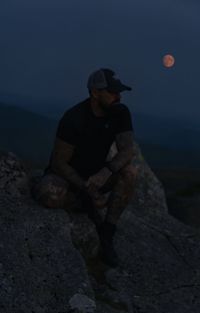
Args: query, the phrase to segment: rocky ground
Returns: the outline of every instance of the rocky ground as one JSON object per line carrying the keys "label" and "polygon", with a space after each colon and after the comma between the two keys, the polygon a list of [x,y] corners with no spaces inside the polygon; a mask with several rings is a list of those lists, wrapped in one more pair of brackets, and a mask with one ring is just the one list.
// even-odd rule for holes
{"label": "rocky ground", "polygon": [[165,191],[169,213],[186,224],[190,225],[197,228],[200,228],[200,170],[184,169],[154,169],[157,176],[163,184]]}
{"label": "rocky ground", "polygon": [[23,163],[14,154],[2,153],[0,159],[0,300],[0,313],[140,313],[199,313],[200,307],[200,248],[199,244],[200,236],[199,230],[183,224],[168,214],[168,210],[163,186],[146,163],[137,147],[137,157],[135,161],[140,170],[136,184],[134,196],[119,220],[114,242],[120,261],[120,266],[114,269],[106,266],[99,260],[97,252],[99,244],[98,237],[93,224],[83,213],[47,209],[37,204],[31,197],[30,192],[31,172],[23,167]]}

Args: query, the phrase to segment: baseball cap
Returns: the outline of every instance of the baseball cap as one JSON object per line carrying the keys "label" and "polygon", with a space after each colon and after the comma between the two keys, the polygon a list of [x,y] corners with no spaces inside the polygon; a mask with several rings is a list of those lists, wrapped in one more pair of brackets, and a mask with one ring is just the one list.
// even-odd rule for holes
{"label": "baseball cap", "polygon": [[115,72],[113,70],[105,68],[101,68],[101,69],[95,71],[90,75],[88,79],[87,87],[90,91],[92,88],[101,89],[106,89],[107,91],[114,92],[118,93],[127,90],[129,91],[133,89],[132,88],[123,84],[118,78],[114,77],[115,76]]}

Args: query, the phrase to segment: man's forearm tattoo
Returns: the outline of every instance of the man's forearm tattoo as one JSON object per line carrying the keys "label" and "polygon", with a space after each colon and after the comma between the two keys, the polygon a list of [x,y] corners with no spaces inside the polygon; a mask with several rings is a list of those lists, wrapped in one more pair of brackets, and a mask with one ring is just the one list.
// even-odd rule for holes
{"label": "man's forearm tattoo", "polygon": [[61,161],[58,165],[57,163],[57,167],[54,167],[54,171],[56,174],[61,176],[72,184],[80,189],[83,189],[84,187],[84,181],[80,176],[75,169],[68,164],[67,163],[63,164]]}
{"label": "man's forearm tattoo", "polygon": [[52,169],[54,173],[61,176],[65,179],[73,184],[77,187],[81,189],[84,187],[84,181],[73,167],[68,164],[68,163],[72,157],[74,150],[74,146],[71,145],[57,138],[55,144],[52,155],[51,166]]}
{"label": "man's forearm tattoo", "polygon": [[109,168],[110,168],[112,172],[117,172],[124,166],[133,159],[133,157],[135,153],[134,145],[134,141],[133,132],[131,131],[126,131],[128,132],[124,132],[117,135],[115,140],[118,151],[118,152],[114,157],[109,163]]}

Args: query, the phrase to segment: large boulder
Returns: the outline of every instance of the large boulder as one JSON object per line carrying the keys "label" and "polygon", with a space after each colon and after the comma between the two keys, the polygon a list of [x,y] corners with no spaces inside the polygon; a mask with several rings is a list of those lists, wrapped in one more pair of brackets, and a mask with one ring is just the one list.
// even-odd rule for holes
{"label": "large boulder", "polygon": [[54,210],[45,208],[39,205],[31,198],[29,184],[31,176],[29,171],[25,169],[22,162],[12,154],[2,154],[0,160],[0,270],[1,281],[0,290],[0,312],[49,313],[91,312],[104,313],[133,313],[137,312],[146,313],[186,313],[199,313],[200,303],[200,262],[199,232],[177,221],[168,214],[164,190],[160,182],[146,163],[137,144],[135,144],[136,156],[132,164],[138,167],[138,174],[133,197],[120,218],[114,242],[116,250],[120,260],[120,266],[115,269],[110,268],[101,263],[97,254],[99,242],[95,228],[91,221],[82,213],[58,209]]}
{"label": "large boulder", "polygon": [[19,159],[12,154],[7,154],[3,153],[1,157],[0,164],[0,187],[1,191],[0,198],[0,295],[0,312],[3,313],[25,313],[86,312],[94,312],[95,308],[94,293],[89,279],[84,260],[79,252],[74,246],[71,240],[70,227],[70,223],[67,212],[61,209],[55,210],[50,210],[40,206],[31,199],[28,192],[25,192],[24,181],[28,186],[27,182],[29,177]]}

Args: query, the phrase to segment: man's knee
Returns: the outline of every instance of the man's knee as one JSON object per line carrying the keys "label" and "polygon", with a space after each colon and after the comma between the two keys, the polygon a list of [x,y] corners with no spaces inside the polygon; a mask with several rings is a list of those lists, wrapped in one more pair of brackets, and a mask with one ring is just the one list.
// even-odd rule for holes
{"label": "man's knee", "polygon": [[63,207],[66,200],[66,196],[68,191],[68,188],[69,184],[61,178],[54,175],[45,175],[41,180],[34,188],[33,193],[35,200],[46,207],[51,208],[61,208]]}
{"label": "man's knee", "polygon": [[134,167],[131,163],[129,163],[123,167],[119,172],[119,174],[120,178],[128,182],[130,182],[135,181],[138,173],[138,168]]}

